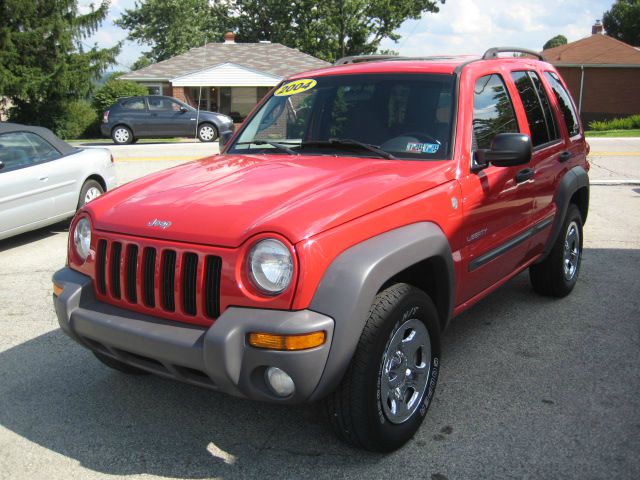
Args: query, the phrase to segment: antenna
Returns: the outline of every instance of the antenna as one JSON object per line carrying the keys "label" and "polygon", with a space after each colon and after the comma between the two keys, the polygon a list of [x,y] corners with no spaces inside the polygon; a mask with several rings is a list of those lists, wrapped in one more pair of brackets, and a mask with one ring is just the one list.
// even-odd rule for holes
{"label": "antenna", "polygon": [[[202,81],[200,81],[197,108],[196,122],[194,138],[194,144],[198,138],[198,134],[199,118],[201,101],[202,91]],[[206,63],[206,55],[207,37],[205,36],[203,48],[202,70],[204,70]]]}

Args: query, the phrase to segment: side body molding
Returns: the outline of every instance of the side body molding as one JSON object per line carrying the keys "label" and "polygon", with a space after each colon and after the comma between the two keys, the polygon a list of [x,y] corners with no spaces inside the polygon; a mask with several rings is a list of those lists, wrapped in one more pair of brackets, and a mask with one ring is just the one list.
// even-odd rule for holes
{"label": "side body molding", "polygon": [[423,222],[405,226],[376,236],[350,248],[336,257],[325,273],[311,302],[310,309],[333,318],[336,324],[329,358],[320,382],[310,400],[318,400],[333,390],[340,382],[352,358],[366,321],[370,307],[378,291],[390,278],[415,264],[430,258],[436,259],[437,283],[443,287],[444,299],[439,308],[441,325],[445,325],[450,318],[453,307],[455,291],[455,275],[451,250],[445,234],[434,223]]}
{"label": "side body molding", "polygon": [[[557,209],[552,230],[544,250],[544,254],[540,262],[549,254],[559,234],[563,224],[570,201],[575,192],[582,188],[586,188],[589,192],[589,179],[587,171],[581,166],[574,167],[565,174],[560,183],[554,200]],[[586,223],[586,213],[582,221]]]}

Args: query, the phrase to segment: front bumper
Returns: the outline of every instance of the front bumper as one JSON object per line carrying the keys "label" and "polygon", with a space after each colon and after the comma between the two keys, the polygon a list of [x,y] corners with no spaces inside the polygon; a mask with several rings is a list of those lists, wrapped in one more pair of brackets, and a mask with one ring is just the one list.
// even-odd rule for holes
{"label": "front bumper", "polygon": [[[242,397],[281,403],[299,403],[309,400],[320,381],[328,358],[335,323],[331,318],[309,310],[283,311],[229,307],[210,327],[202,327],[160,319],[109,305],[96,300],[90,278],[66,267],[54,274],[53,281],[64,289],[59,296],[54,296],[54,306],[62,330],[86,348],[109,356],[130,365],[167,377]],[[319,347],[300,351],[279,351],[254,348],[247,344],[246,337],[249,332],[265,332],[277,334],[300,334],[325,330],[327,334],[325,343]],[[295,383],[295,392],[288,398],[277,397],[266,385],[264,371],[270,366],[278,367],[288,373]]]}

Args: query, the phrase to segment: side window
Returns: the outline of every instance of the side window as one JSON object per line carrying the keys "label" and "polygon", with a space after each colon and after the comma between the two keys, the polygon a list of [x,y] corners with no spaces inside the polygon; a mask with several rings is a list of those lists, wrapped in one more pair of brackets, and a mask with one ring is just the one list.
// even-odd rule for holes
{"label": "side window", "polygon": [[558,77],[553,72],[545,72],[545,76],[552,88],[565,121],[569,135],[572,136],[579,134],[580,130],[579,125],[578,118],[569,94],[563,86]]}
{"label": "side window", "polygon": [[37,134],[26,132],[13,132],[0,135],[0,161],[4,162],[4,167],[0,173],[19,169],[54,160],[62,156],[58,150]]}
{"label": "side window", "polygon": [[55,148],[40,136],[29,132],[24,132],[24,134],[33,149],[34,163],[42,163],[57,159],[62,156],[59,151],[55,149]]}
{"label": "side window", "polygon": [[126,110],[143,110],[145,109],[144,100],[141,98],[131,98],[133,99],[129,99],[122,102],[122,108]]}
{"label": "side window", "polygon": [[551,142],[560,138],[547,95],[537,74],[529,71],[530,72],[514,72],[510,74],[520,95],[531,133],[531,142],[534,148],[540,145]]}
{"label": "side window", "polygon": [[476,82],[474,90],[473,140],[473,150],[490,148],[492,139],[499,133],[515,133],[519,131],[511,99],[501,77],[497,73],[479,78]]}

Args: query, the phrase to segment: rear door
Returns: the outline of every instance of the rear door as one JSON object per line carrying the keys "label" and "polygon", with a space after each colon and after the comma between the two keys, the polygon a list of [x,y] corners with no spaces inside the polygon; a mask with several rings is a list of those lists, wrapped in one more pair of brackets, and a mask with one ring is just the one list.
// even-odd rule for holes
{"label": "rear door", "polygon": [[114,126],[119,123],[127,125],[132,129],[134,137],[143,136],[147,136],[151,134],[153,130],[150,124],[150,117],[146,102],[144,97],[133,97],[121,101],[120,108],[117,112],[117,118],[113,120]]}
{"label": "rear door", "polygon": [[532,177],[528,185],[531,190],[533,201],[531,215],[531,220],[534,231],[527,257],[527,261],[540,253],[540,249],[531,247],[547,238],[554,219],[555,207],[553,200],[559,167],[561,160],[561,155],[565,148],[565,138],[554,113],[554,108],[550,100],[548,92],[541,78],[540,73],[532,69],[512,70],[511,76],[518,93],[518,99],[522,105],[533,147],[533,155],[531,163]]}

